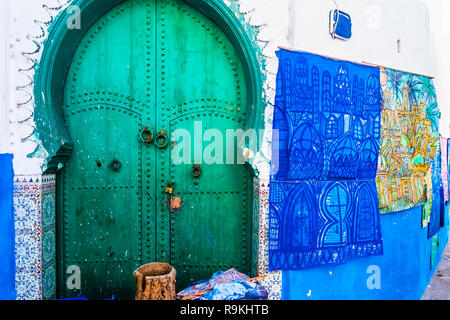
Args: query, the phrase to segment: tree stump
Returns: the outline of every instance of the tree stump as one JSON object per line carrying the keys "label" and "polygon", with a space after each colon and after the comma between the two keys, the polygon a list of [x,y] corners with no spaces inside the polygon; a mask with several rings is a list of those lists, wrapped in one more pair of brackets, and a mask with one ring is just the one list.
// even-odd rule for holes
{"label": "tree stump", "polygon": [[166,263],[151,263],[139,267],[133,274],[137,281],[137,290],[135,300],[176,300],[176,293],[175,289],[176,279],[176,271],[173,267]]}

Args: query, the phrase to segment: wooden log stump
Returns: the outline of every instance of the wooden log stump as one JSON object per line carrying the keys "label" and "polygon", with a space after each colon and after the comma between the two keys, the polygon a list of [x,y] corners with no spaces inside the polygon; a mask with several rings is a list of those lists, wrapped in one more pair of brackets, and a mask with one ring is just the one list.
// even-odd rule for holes
{"label": "wooden log stump", "polygon": [[176,293],[175,289],[176,279],[176,271],[173,267],[166,263],[151,263],[139,267],[133,274],[137,281],[137,290],[135,300],[176,300]]}

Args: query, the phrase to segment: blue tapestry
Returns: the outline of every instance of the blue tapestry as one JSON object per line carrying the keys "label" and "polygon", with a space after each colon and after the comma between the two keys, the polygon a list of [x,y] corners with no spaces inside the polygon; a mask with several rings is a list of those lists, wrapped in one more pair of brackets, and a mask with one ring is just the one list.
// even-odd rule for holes
{"label": "blue tapestry", "polygon": [[[447,142],[447,158],[448,172],[449,176],[447,177],[450,177],[450,139],[448,139]],[[448,183],[448,190],[450,196],[450,183]]]}
{"label": "blue tapestry", "polygon": [[15,261],[14,246],[15,242],[14,223],[13,196],[13,182],[14,178],[13,167],[13,156],[10,154],[0,154],[0,267],[0,300],[16,300],[15,287]]}
{"label": "blue tapestry", "polygon": [[378,161],[380,134],[380,69],[326,58],[308,53],[281,50],[277,52],[279,64],[273,126],[273,139],[270,193],[269,252],[269,270],[289,270],[304,269],[323,264],[340,264],[351,258],[378,255],[383,253],[378,203],[375,181]]}
{"label": "blue tapestry", "polygon": [[380,68],[369,67],[341,61],[337,61],[306,53],[292,52],[281,50],[278,54],[280,61],[278,75],[273,128],[278,130],[279,146],[279,161],[272,164],[272,177],[278,181],[330,180],[375,179],[378,159],[380,138],[380,114],[381,110],[380,93]]}
{"label": "blue tapestry", "polygon": [[445,207],[444,192],[444,188],[442,184],[441,183],[440,194],[440,226],[442,229],[445,225]]}
{"label": "blue tapestry", "polygon": [[441,189],[443,194],[443,188],[441,172],[441,156],[440,147],[437,147],[435,156],[433,160],[432,167],[432,200],[430,216],[430,222],[428,225],[428,238],[432,237],[439,232],[441,225],[441,217],[442,205],[444,201],[443,196],[441,198]]}

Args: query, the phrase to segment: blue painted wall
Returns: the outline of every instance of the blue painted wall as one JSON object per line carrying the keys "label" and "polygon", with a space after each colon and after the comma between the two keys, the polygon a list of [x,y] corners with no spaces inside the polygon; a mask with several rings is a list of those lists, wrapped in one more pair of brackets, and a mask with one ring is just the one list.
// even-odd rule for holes
{"label": "blue painted wall", "polygon": [[0,300],[15,300],[15,267],[14,244],[15,243],[14,226],[13,197],[13,180],[14,178],[12,161],[13,157],[11,154],[0,154]]}
{"label": "blue painted wall", "polygon": [[[435,264],[431,269],[431,239],[427,239],[427,228],[421,229],[422,206],[413,209],[401,212],[382,215],[381,220],[384,245],[384,256],[373,257],[350,261],[343,265],[330,267],[325,266],[303,271],[283,271],[283,286],[282,299],[295,300],[312,299],[316,300],[327,299],[420,299],[433,275],[438,265],[448,241],[449,227],[449,206],[446,206],[445,225],[438,234],[439,240],[438,254]],[[370,290],[367,285],[367,280],[373,273],[367,273],[368,267],[374,265],[380,268],[381,281],[381,288]]]}

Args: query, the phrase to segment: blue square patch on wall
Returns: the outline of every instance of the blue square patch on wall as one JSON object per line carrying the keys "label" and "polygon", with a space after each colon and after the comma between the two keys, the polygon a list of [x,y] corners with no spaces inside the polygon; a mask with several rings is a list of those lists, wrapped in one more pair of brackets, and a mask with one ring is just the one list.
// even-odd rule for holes
{"label": "blue square patch on wall", "polygon": [[343,40],[347,40],[351,38],[352,34],[352,24],[350,15],[342,11],[338,10],[332,10],[329,15],[330,19],[330,24],[329,22],[330,30],[330,34],[332,35],[333,39],[337,38]]}

